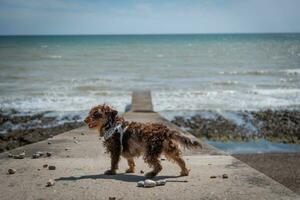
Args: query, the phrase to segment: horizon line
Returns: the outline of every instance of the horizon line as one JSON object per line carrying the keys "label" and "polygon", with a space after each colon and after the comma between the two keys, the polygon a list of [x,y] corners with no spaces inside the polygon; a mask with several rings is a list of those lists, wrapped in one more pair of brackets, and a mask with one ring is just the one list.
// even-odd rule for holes
{"label": "horizon line", "polygon": [[15,36],[134,36],[153,35],[231,35],[246,34],[244,35],[250,34],[248,35],[255,34],[300,34],[300,32],[222,32],[218,33],[212,32],[208,32],[206,33],[107,33],[83,34],[0,34],[0,37]]}

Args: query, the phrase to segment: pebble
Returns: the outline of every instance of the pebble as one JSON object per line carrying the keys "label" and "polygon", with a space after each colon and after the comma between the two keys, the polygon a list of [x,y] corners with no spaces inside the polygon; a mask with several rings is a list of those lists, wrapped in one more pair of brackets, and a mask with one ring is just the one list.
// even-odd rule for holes
{"label": "pebble", "polygon": [[49,179],[47,182],[46,186],[49,187],[54,186],[55,182],[53,179]]}
{"label": "pebble", "polygon": [[48,164],[44,164],[43,167],[43,168],[47,168],[48,166]]}
{"label": "pebble", "polygon": [[116,200],[116,197],[109,197],[109,200]]}
{"label": "pebble", "polygon": [[15,159],[24,159],[26,154],[25,151],[19,154],[15,155],[10,154],[12,155],[11,156]]}
{"label": "pebble", "polygon": [[82,132],[81,135],[85,135],[86,134]]}
{"label": "pebble", "polygon": [[156,182],[156,186],[164,186],[165,185],[167,181],[165,180],[159,180],[157,181]]}
{"label": "pebble", "polygon": [[137,187],[144,187],[144,181],[140,181],[138,182],[137,183]]}
{"label": "pebble", "polygon": [[65,148],[65,152],[66,151],[70,150],[70,148]]}
{"label": "pebble", "polygon": [[51,144],[53,143],[50,141],[48,141],[49,146]]}
{"label": "pebble", "polygon": [[8,169],[8,174],[15,174],[16,172],[16,170],[14,169]]}
{"label": "pebble", "polygon": [[47,157],[51,157],[52,155],[52,153],[50,152],[48,152],[46,153]]}
{"label": "pebble", "polygon": [[32,155],[32,158],[35,159],[40,157],[41,155],[37,153],[36,153]]}
{"label": "pebble", "polygon": [[75,144],[79,144],[79,143],[76,139],[74,142]]}
{"label": "pebble", "polygon": [[224,179],[228,179],[228,174],[223,174],[222,177]]}
{"label": "pebble", "polygon": [[49,170],[56,170],[56,166],[50,165],[48,167]]}
{"label": "pebble", "polygon": [[39,152],[35,152],[41,156],[43,156],[45,153],[41,151],[37,151]]}
{"label": "pebble", "polygon": [[167,160],[164,158],[159,159],[162,161],[163,161]]}
{"label": "pebble", "polygon": [[214,175],[210,176],[211,180],[212,179],[218,178]]}
{"label": "pebble", "polygon": [[144,174],[144,171],[142,170],[139,171],[141,172],[139,173]]}
{"label": "pebble", "polygon": [[156,186],[156,182],[152,180],[148,179],[146,179],[144,183],[144,187],[146,188],[155,187]]}

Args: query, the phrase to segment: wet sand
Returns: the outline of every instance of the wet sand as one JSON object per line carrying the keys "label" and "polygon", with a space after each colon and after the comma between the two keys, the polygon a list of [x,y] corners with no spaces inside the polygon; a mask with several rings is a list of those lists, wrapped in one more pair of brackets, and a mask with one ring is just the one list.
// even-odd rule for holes
{"label": "wet sand", "polygon": [[284,185],[296,193],[300,195],[300,153],[265,153],[261,154],[234,154],[233,156],[238,159],[242,161],[259,171],[265,174],[280,183]]}

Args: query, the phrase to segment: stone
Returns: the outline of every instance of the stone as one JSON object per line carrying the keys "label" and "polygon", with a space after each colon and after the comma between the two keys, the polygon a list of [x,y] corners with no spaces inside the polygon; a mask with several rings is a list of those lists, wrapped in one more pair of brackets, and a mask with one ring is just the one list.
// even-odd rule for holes
{"label": "stone", "polygon": [[50,141],[48,141],[49,146],[51,144],[53,143]]}
{"label": "stone", "polygon": [[66,151],[70,150],[70,148],[65,148],[65,152]]}
{"label": "stone", "polygon": [[156,182],[152,180],[148,179],[146,179],[144,183],[144,187],[146,188],[155,187],[156,186]]}
{"label": "stone", "polygon": [[137,183],[137,187],[144,187],[144,181],[140,181],[138,182]]}
{"label": "stone", "polygon": [[159,159],[162,161],[163,161],[167,160],[164,158]]}
{"label": "stone", "polygon": [[211,180],[212,179],[218,178],[214,175],[210,176]]}
{"label": "stone", "polygon": [[13,158],[16,159],[24,159],[25,157],[25,155],[24,155],[18,154],[20,155],[14,155]]}
{"label": "stone", "polygon": [[222,177],[224,179],[228,179],[228,174],[223,174]]}
{"label": "stone", "polygon": [[41,155],[37,153],[36,153],[32,155],[32,158],[35,159],[40,157]]}
{"label": "stone", "polygon": [[81,135],[85,135],[86,134],[82,132]]}
{"label": "stone", "polygon": [[139,171],[141,172],[139,173],[144,174],[144,171],[142,170]]}
{"label": "stone", "polygon": [[55,185],[55,181],[53,179],[49,179],[46,184],[47,187],[50,187]]}
{"label": "stone", "polygon": [[79,143],[76,139],[74,142],[75,144],[79,144]]}
{"label": "stone", "polygon": [[48,152],[46,153],[47,157],[51,157],[52,155],[52,153],[50,152]]}
{"label": "stone", "polygon": [[116,200],[116,197],[109,197],[109,200]]}
{"label": "stone", "polygon": [[8,169],[8,174],[15,174],[16,172],[16,170],[14,169]]}
{"label": "stone", "polygon": [[167,181],[165,180],[159,180],[157,181],[156,182],[156,186],[164,186],[165,185]]}
{"label": "stone", "polygon": [[9,153],[8,156],[10,158],[14,157],[13,154]]}
{"label": "stone", "polygon": [[41,151],[37,151],[39,152],[35,152],[41,156],[45,155],[45,153]]}
{"label": "stone", "polygon": [[43,167],[43,168],[47,168],[48,166],[48,164],[44,164]]}
{"label": "stone", "polygon": [[49,165],[48,168],[50,170],[56,170],[56,166],[52,165]]}
{"label": "stone", "polygon": [[24,159],[26,154],[24,150],[22,153],[15,155],[13,155],[13,158],[16,159]]}

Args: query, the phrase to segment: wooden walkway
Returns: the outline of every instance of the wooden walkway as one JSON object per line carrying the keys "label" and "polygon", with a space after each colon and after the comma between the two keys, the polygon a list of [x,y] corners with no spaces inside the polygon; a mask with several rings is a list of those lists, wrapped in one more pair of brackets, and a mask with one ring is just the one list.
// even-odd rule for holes
{"label": "wooden walkway", "polygon": [[[216,149],[206,145],[203,151],[191,152],[184,151],[184,159],[191,170],[189,177],[178,177],[180,169],[175,164],[167,161],[162,161],[163,169],[156,179],[167,179],[168,183],[164,186],[151,188],[142,188],[136,187],[136,182],[144,179],[144,174],[139,171],[146,171],[150,170],[141,158],[136,160],[136,174],[124,174],[127,164],[124,158],[120,160],[118,175],[110,176],[102,174],[110,166],[110,160],[99,140],[98,135],[86,127],[82,127],[56,136],[47,141],[43,141],[10,151],[15,154],[25,151],[26,155],[25,159],[20,160],[8,158],[8,152],[0,154],[0,191],[0,200],[28,199],[32,200],[43,199],[61,199],[65,200],[78,199],[115,199],[145,199],[149,200],[154,199],[183,199],[187,200],[192,199],[199,200],[203,199],[220,200],[228,199],[233,200],[278,200],[282,199],[287,200],[299,199],[299,196],[275,181],[238,160]],[[146,122],[157,122],[164,123],[171,128],[178,128],[153,111],[150,92],[134,92],[132,110],[123,115],[128,120]],[[52,152],[52,156],[35,159],[31,158],[32,153],[37,151]],[[44,187],[49,179],[55,180],[55,185],[51,187]],[[11,168],[17,169],[14,175],[7,175],[7,170]],[[55,165],[57,170],[49,170],[44,165]],[[222,174],[227,174],[229,178],[223,179]],[[192,137],[189,133],[181,132]]]}

